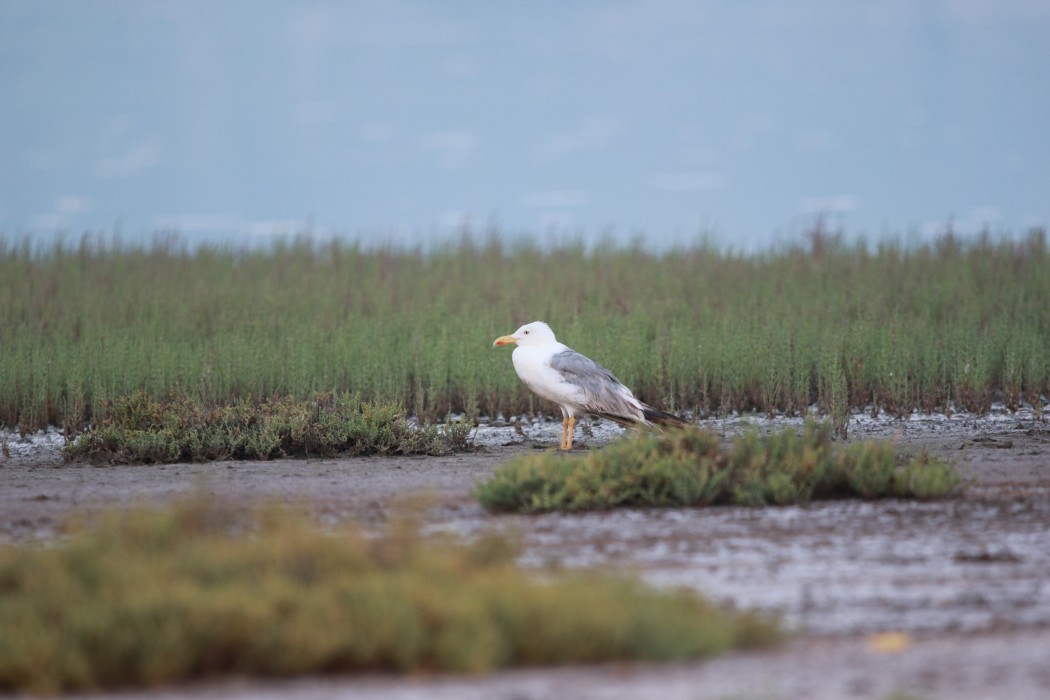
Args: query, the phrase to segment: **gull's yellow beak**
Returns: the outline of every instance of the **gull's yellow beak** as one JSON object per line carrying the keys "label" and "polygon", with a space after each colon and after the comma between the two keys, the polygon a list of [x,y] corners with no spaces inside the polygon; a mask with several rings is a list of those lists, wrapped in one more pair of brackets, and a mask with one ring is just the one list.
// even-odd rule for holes
{"label": "gull's yellow beak", "polygon": [[512,335],[505,335],[496,339],[493,343],[493,347],[500,346],[507,344],[513,344],[517,342],[516,338]]}

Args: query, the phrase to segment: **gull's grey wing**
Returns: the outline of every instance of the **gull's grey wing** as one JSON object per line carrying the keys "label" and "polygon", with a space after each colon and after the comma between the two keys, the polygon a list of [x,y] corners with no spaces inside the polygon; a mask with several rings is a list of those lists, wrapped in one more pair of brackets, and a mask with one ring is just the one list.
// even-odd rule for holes
{"label": "gull's grey wing", "polygon": [[567,349],[552,356],[550,363],[552,368],[559,372],[565,380],[579,387],[584,391],[586,402],[583,406],[587,411],[619,421],[645,421],[644,416],[637,400],[631,401],[633,394],[608,370],[589,358],[571,349]]}

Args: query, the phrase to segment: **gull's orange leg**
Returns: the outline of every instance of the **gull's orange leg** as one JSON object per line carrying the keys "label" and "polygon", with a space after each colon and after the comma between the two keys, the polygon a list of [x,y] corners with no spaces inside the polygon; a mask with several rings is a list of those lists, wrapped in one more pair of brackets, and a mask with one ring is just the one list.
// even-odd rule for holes
{"label": "gull's orange leg", "polygon": [[576,421],[575,416],[571,416],[568,418],[567,437],[566,443],[563,449],[571,451],[573,446],[575,422]]}
{"label": "gull's orange leg", "polygon": [[569,419],[567,415],[563,415],[563,426],[559,448],[564,450],[566,443],[567,428]]}

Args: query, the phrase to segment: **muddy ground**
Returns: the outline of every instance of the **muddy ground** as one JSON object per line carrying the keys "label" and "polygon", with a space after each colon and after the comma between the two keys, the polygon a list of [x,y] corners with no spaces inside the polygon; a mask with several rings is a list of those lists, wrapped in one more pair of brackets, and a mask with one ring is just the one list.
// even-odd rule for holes
{"label": "muddy ground", "polygon": [[[7,434],[9,457],[0,459],[0,542],[31,543],[52,538],[71,515],[120,505],[162,504],[201,490],[238,505],[267,500],[305,503],[325,522],[380,523],[399,509],[414,508],[426,527],[471,535],[495,527],[523,538],[523,566],[604,566],[637,573],[657,585],[685,585],[730,604],[778,611],[795,634],[782,648],[764,652],[734,653],[713,660],[671,665],[620,664],[592,667],[512,671],[479,678],[446,677],[305,679],[288,682],[237,680],[152,692],[150,697],[191,698],[574,698],[830,698],[1044,698],[1050,697],[1050,423],[1028,410],[1013,414],[997,406],[990,416],[917,416],[904,420],[854,415],[849,439],[889,438],[904,452],[925,449],[953,460],[970,481],[963,498],[934,503],[837,501],[798,507],[634,510],[576,515],[488,516],[469,495],[474,484],[515,454],[556,444],[560,423],[526,421],[518,428],[495,423],[474,435],[479,452],[445,457],[398,457],[106,467],[63,464],[56,453],[62,436],[40,433],[26,442]],[[733,419],[703,421],[728,440],[748,423],[766,431],[801,423],[797,419]],[[589,423],[576,433],[579,450],[598,448],[621,431],[605,423]]]}

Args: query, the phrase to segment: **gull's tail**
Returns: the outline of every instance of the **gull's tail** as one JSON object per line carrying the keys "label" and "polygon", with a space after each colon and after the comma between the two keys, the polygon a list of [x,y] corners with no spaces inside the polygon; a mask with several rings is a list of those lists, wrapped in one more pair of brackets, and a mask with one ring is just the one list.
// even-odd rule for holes
{"label": "gull's tail", "polygon": [[659,410],[643,404],[643,414],[646,421],[652,424],[662,427],[685,427],[691,425],[688,421],[675,415]]}

